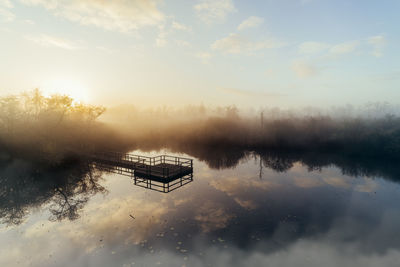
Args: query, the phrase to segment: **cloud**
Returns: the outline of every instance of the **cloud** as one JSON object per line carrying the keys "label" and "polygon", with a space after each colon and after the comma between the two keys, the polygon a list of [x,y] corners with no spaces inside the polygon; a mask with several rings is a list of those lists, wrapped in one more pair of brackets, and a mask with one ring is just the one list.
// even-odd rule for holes
{"label": "cloud", "polygon": [[258,206],[254,201],[250,200],[244,200],[240,198],[236,197],[235,196],[234,201],[242,207],[249,210],[253,210],[257,208]]}
{"label": "cloud", "polygon": [[29,35],[25,37],[28,40],[43,46],[50,47],[55,47],[64,49],[69,50],[73,50],[82,49],[83,47],[77,43],[69,40],[52,36],[44,34],[42,34],[37,36]]}
{"label": "cloud", "polygon": [[0,6],[7,8],[13,8],[13,5],[10,0],[0,0]]}
{"label": "cloud", "polygon": [[192,45],[187,41],[183,40],[175,40],[175,44],[180,47],[188,47]]}
{"label": "cloud", "polygon": [[254,201],[254,195],[250,194],[249,196],[248,192],[253,191],[254,188],[258,188],[256,189],[263,194],[267,194],[268,191],[273,191],[279,189],[280,185],[272,181],[263,180],[251,178],[247,179],[241,179],[237,177],[226,176],[221,178],[217,181],[211,181],[210,185],[216,189],[226,194],[232,198],[237,204],[246,209],[255,209],[259,206],[257,202],[258,201]]}
{"label": "cloud", "polygon": [[347,54],[355,51],[356,47],[359,45],[359,41],[350,41],[352,42],[347,42],[338,44],[331,47],[329,51],[330,54],[334,55],[338,55]]}
{"label": "cloud", "polygon": [[332,57],[336,57],[334,56],[349,54],[355,52],[358,47],[362,44],[363,45],[366,43],[373,47],[371,54],[376,57],[381,57],[383,54],[383,50],[387,42],[384,36],[380,35],[376,35],[378,36],[373,36],[361,41],[358,40],[354,41],[350,41],[337,44],[326,44],[328,43],[310,41],[301,43],[298,48],[299,54],[308,55],[312,55],[324,53],[326,55]]}
{"label": "cloud", "polygon": [[222,92],[236,95],[240,96],[255,97],[275,97],[282,96],[282,95],[277,93],[261,92],[257,92],[253,91],[245,90],[234,88],[217,88],[218,90]]}
{"label": "cloud", "polygon": [[[174,30],[184,31],[189,32],[191,32],[191,28],[187,26],[174,21],[167,28],[165,24],[159,25],[159,31],[158,35],[156,39],[156,44],[154,44],[158,47],[165,47],[170,40],[171,40],[171,36],[174,32]],[[181,47],[186,47],[190,46],[190,43],[184,40],[180,40],[176,39],[172,41],[178,46]]]}
{"label": "cloud", "polygon": [[214,203],[210,201],[206,201],[197,208],[197,215],[195,215],[195,219],[199,224],[203,232],[208,233],[206,232],[211,232],[216,230],[225,228],[228,224],[231,219],[235,217],[235,214],[229,213],[223,205],[218,203]]}
{"label": "cloud", "polygon": [[335,187],[347,189],[351,186],[344,177],[324,177],[323,180],[325,183]]}
{"label": "cloud", "polygon": [[15,16],[10,10],[3,8],[0,7],[0,18],[2,18],[2,20],[9,22],[9,21],[13,21],[15,18]]}
{"label": "cloud", "polygon": [[[385,46],[387,42],[384,36],[380,35],[376,35],[378,36],[373,36],[366,39],[362,40],[349,41],[336,44],[330,44],[321,42],[309,41],[301,43],[298,47],[298,53],[305,56],[309,57],[314,56],[320,57],[320,59],[335,59],[339,56],[348,55],[354,53],[360,46],[364,47],[366,44],[371,46],[372,50],[369,54],[378,58],[383,56],[383,51]],[[299,77],[312,76],[315,72],[315,68],[310,65],[305,63],[301,63],[297,62],[292,67],[295,71]]]}
{"label": "cloud", "polygon": [[35,22],[32,20],[26,19],[24,20],[23,21],[23,22],[29,25],[35,25]]}
{"label": "cloud", "polygon": [[244,29],[257,27],[263,23],[264,21],[264,19],[260,17],[254,16],[252,16],[242,22],[238,27],[238,30],[244,30]]}
{"label": "cloud", "polygon": [[369,38],[368,41],[371,45],[385,45],[386,43],[385,37],[380,35],[376,36],[374,36]]}
{"label": "cloud", "polygon": [[272,69],[267,69],[264,73],[266,77],[271,78],[275,78],[276,74],[276,72]]}
{"label": "cloud", "polygon": [[316,67],[306,62],[302,61],[294,61],[291,67],[295,74],[300,78],[305,78],[309,77],[314,76],[316,75],[318,71]]}
{"label": "cloud", "polygon": [[374,181],[367,178],[364,178],[364,182],[363,184],[359,184],[355,187],[355,191],[367,193],[370,193],[376,191],[378,188],[378,184]]}
{"label": "cloud", "polygon": [[[398,212],[385,213],[385,217],[378,219],[379,224],[367,232],[364,224],[356,224],[348,220],[334,221],[331,225],[329,233],[307,238],[289,239],[285,236],[279,236],[278,230],[274,229],[273,235],[258,242],[255,240],[250,244],[245,243],[246,236],[236,236],[242,232],[234,232],[232,240],[241,240],[239,245],[225,238],[230,228],[222,230],[218,235],[200,234],[192,237],[192,247],[186,255],[174,250],[173,242],[181,239],[171,239],[158,243],[143,239],[155,234],[152,230],[163,223],[157,217],[166,215],[165,211],[158,211],[160,207],[144,204],[148,210],[142,210],[142,206],[133,206],[133,204],[143,204],[139,202],[132,202],[130,208],[122,211],[117,202],[112,205],[118,212],[112,213],[107,209],[103,214],[104,206],[85,220],[72,224],[58,224],[41,221],[36,223],[16,240],[2,239],[3,248],[0,252],[1,266],[16,266],[16,259],[23,259],[29,254],[29,260],[19,264],[23,266],[41,266],[45,265],[60,266],[87,266],[88,262],[92,262],[94,257],[105,266],[192,266],[196,267],[209,265],[218,266],[303,266],[314,267],[318,266],[331,267],[339,266],[366,267],[380,266],[397,267],[400,254],[398,247],[394,245],[383,251],[377,251],[383,239],[387,243],[396,239],[391,234],[398,220]],[[233,218],[226,218],[225,211],[219,212],[212,209],[209,215],[206,209],[198,218],[204,232],[222,229]],[[132,207],[139,208],[139,213],[145,212],[147,219],[138,224],[127,215],[131,212]],[[269,217],[263,218],[266,222],[257,226],[252,220],[253,215],[248,220],[255,229],[246,229],[257,238],[259,234],[256,230],[263,227],[269,230]],[[372,243],[375,249],[370,250],[363,249],[363,243]],[[156,207],[156,219],[150,221],[152,209]],[[361,232],[365,236],[361,240],[356,238]],[[212,244],[207,238],[215,238],[216,243]],[[212,216],[224,215],[222,218],[206,218]],[[281,222],[279,226],[284,226],[286,222]],[[136,247],[131,244],[137,244],[136,240],[140,241]],[[208,207],[202,203],[200,208]],[[96,223],[99,218],[101,227]],[[149,252],[151,247],[156,253]],[[313,228],[306,228],[307,233]],[[289,231],[296,232],[295,227]],[[287,244],[285,248],[280,244]],[[309,226],[315,228],[314,224]],[[99,242],[100,237],[103,241]]]}
{"label": "cloud", "polygon": [[376,35],[378,36],[373,36],[369,38],[368,37],[368,42],[373,48],[372,55],[378,58],[383,56],[383,49],[387,42],[384,36],[380,35]]}
{"label": "cloud", "polygon": [[212,58],[212,55],[210,53],[206,52],[200,52],[195,55],[195,56],[201,60],[203,64],[208,64],[210,59]]}
{"label": "cloud", "polygon": [[325,43],[317,42],[309,41],[311,42],[304,42],[299,45],[299,49],[298,50],[300,54],[315,54],[320,53],[328,49],[329,49],[330,45]]}
{"label": "cloud", "polygon": [[183,24],[179,23],[175,21],[173,21],[171,26],[173,29],[178,30],[189,32],[193,31],[192,30],[191,27],[189,27]]}
{"label": "cloud", "polygon": [[15,17],[14,13],[9,10],[13,8],[13,4],[8,0],[0,0],[0,19],[7,22],[13,21],[15,18]]}
{"label": "cloud", "polygon": [[237,11],[232,1],[233,0],[200,0],[194,7],[198,17],[205,23],[210,24],[224,21],[229,13],[232,13]]}
{"label": "cloud", "polygon": [[[49,232],[58,233],[58,237],[72,241],[75,245],[81,247],[87,252],[91,252],[103,245],[97,241],[101,238],[105,240],[110,244],[121,242],[125,244],[138,244],[142,241],[147,239],[151,236],[154,236],[158,230],[157,226],[160,226],[163,222],[162,218],[169,212],[174,211],[173,207],[165,207],[162,202],[145,201],[128,196],[113,198],[106,202],[95,205],[86,206],[86,214],[90,214],[91,220],[85,220],[78,223],[63,222],[57,225],[44,222],[39,222],[39,225],[45,223],[45,227],[37,227],[34,225],[28,228],[24,237],[38,239],[42,236],[47,234],[50,227],[53,229]],[[114,228],[127,229],[130,231],[108,231]],[[134,216],[134,219],[128,215]],[[132,207],[135,207],[133,211]]]}
{"label": "cloud", "polygon": [[110,54],[115,52],[116,51],[112,49],[104,46],[96,46],[95,48],[100,51],[107,53],[108,53]]}
{"label": "cloud", "polygon": [[167,32],[166,32],[162,29],[159,33],[156,39],[156,46],[159,47],[165,47],[167,43],[167,38],[166,40],[167,34]]}
{"label": "cloud", "polygon": [[299,54],[308,55],[313,55],[323,53],[327,53],[331,56],[342,55],[351,53],[355,51],[357,47],[361,43],[358,41],[353,41],[345,42],[337,44],[329,44],[321,42],[309,41],[308,42],[304,42],[299,45],[298,50]]}
{"label": "cloud", "polygon": [[301,177],[294,177],[293,180],[295,185],[302,188],[311,188],[318,187],[323,185],[323,182],[317,177],[307,177],[303,176]]}
{"label": "cloud", "polygon": [[111,1],[89,0],[61,0],[57,1],[37,0],[21,0],[24,4],[29,5],[43,6],[47,10],[51,11],[54,15],[59,16],[84,25],[91,25],[108,30],[114,30],[122,32],[126,32],[138,29],[145,26],[157,25],[164,21],[164,14],[158,10],[155,0],[117,0]]}
{"label": "cloud", "polygon": [[284,47],[285,43],[272,39],[257,42],[253,42],[248,40],[240,35],[235,33],[233,33],[226,37],[221,39],[214,42],[211,46],[212,50],[217,50],[223,52],[223,53],[236,54],[247,52],[251,52],[260,50],[265,49],[277,48]]}

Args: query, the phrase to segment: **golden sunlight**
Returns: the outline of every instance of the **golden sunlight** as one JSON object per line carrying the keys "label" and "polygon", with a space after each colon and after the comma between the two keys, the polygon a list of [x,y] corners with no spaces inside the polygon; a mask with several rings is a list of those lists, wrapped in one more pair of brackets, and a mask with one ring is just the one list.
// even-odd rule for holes
{"label": "golden sunlight", "polygon": [[88,90],[86,86],[85,86],[80,82],[75,80],[69,79],[53,79],[55,80],[50,80],[44,83],[40,88],[46,96],[47,95],[59,94],[62,95],[67,95],[74,99],[74,101],[81,102],[88,102],[89,98]]}

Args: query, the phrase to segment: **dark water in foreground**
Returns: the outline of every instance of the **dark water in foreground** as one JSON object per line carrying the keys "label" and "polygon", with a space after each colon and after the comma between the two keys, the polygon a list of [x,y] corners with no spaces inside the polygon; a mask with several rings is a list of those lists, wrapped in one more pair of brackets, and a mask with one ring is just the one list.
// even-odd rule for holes
{"label": "dark water in foreground", "polygon": [[338,159],[302,158],[287,155],[281,156],[262,155],[260,163],[260,155],[246,153],[239,156],[218,157],[210,162],[195,160],[193,182],[167,194],[157,192],[135,186],[130,178],[112,173],[102,173],[86,166],[44,171],[22,161],[9,161],[0,167],[0,266],[399,266],[400,252],[400,171],[394,162],[351,162]]}

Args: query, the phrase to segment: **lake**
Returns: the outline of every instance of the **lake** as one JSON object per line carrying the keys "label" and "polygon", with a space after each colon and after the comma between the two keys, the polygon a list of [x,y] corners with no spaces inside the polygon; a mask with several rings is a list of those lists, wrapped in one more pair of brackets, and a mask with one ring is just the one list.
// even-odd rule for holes
{"label": "lake", "polygon": [[186,154],[169,151],[149,152],[133,151],[132,154],[149,155],[167,154],[194,158],[192,180],[168,193],[159,192],[135,185],[132,178],[120,174],[99,170],[90,165],[73,162],[64,167],[50,167],[42,168],[21,160],[5,159],[0,166],[0,266],[259,266],[397,266],[400,258],[400,168],[393,162],[381,160],[344,158],[334,155],[325,155],[286,153],[234,151],[196,151]]}

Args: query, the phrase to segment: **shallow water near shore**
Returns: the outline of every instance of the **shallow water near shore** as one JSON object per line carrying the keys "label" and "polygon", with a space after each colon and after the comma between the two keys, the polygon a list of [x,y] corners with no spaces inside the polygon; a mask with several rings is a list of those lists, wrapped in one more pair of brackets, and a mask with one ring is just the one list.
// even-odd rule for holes
{"label": "shallow water near shore", "polygon": [[[48,179],[42,180],[36,176],[11,187],[6,177],[23,177],[26,173],[15,174],[22,164],[27,168],[27,163],[12,163],[18,167],[3,166],[1,177],[2,183],[0,241],[0,266],[7,266],[350,266],[397,266],[400,255],[400,206],[400,189],[396,166],[391,169],[386,166],[369,170],[369,164],[351,168],[326,163],[314,166],[292,158],[288,160],[285,156],[272,159],[249,151],[246,155],[209,162],[203,158],[194,160],[193,181],[169,193],[162,193],[134,185],[133,179],[127,176],[90,169],[89,182],[71,180],[47,187]],[[72,179],[69,170],[47,175],[55,179]],[[133,154],[158,155],[162,152],[151,152],[134,151]],[[192,156],[164,151],[169,154],[187,157]]]}

